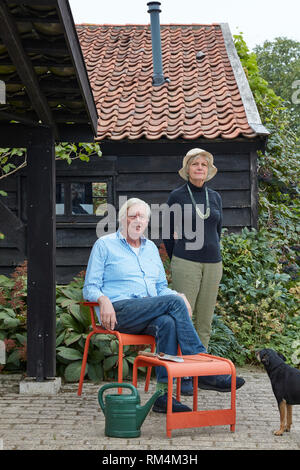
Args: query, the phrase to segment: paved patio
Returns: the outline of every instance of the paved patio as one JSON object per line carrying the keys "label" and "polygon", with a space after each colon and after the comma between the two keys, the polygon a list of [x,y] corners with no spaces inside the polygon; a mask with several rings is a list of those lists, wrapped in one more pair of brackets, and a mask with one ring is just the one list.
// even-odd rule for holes
{"label": "paved patio", "polygon": [[[105,437],[104,432],[105,419],[98,403],[98,390],[103,384],[96,385],[84,382],[82,397],[77,397],[77,384],[64,384],[59,394],[52,396],[41,396],[19,395],[20,375],[9,376],[0,374],[0,445],[5,450],[100,450],[104,451],[123,450],[166,450],[170,451],[193,450],[300,450],[300,405],[293,408],[293,426],[291,432],[279,437],[273,436],[273,431],[279,427],[279,415],[276,402],[267,374],[261,369],[254,367],[237,368],[237,373],[245,378],[246,383],[237,393],[237,420],[235,433],[230,433],[230,426],[221,426],[174,430],[170,439],[166,437],[165,415],[158,414],[151,411],[143,423],[140,437],[129,439]],[[229,407],[230,394],[199,390],[199,409]],[[139,382],[139,389],[142,406],[155,390],[155,382],[151,383],[148,395],[143,392],[143,383]],[[192,406],[192,397],[183,397],[181,401]]]}

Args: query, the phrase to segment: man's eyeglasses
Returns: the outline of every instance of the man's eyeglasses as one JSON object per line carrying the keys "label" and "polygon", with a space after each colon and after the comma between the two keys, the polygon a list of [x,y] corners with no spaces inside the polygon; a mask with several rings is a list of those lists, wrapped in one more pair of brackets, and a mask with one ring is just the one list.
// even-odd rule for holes
{"label": "man's eyeglasses", "polygon": [[138,218],[142,221],[148,220],[146,219],[148,218],[144,215],[140,214],[130,215],[128,214],[127,216],[129,220],[136,220]]}

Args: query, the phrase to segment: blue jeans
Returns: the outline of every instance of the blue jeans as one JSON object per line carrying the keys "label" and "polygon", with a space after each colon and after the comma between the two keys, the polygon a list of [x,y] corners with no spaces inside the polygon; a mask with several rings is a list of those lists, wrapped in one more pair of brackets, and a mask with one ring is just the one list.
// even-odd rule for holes
{"label": "blue jeans", "polygon": [[[156,341],[156,351],[173,355],[177,355],[179,345],[183,355],[190,355],[207,352],[198,335],[189,316],[188,310],[182,297],[175,295],[168,295],[164,296],[149,297],[129,299],[113,302],[117,320],[116,330],[123,333],[134,334],[146,334],[154,336]],[[157,382],[167,382],[167,373],[165,367],[156,367]]]}

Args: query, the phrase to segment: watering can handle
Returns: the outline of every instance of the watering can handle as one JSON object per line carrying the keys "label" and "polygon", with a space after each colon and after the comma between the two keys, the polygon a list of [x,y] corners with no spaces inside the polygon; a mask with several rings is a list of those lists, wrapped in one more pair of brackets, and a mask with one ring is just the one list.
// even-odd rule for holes
{"label": "watering can handle", "polygon": [[106,390],[110,388],[128,388],[132,391],[132,395],[133,395],[138,398],[138,394],[136,389],[132,384],[124,383],[115,383],[113,384],[107,384],[105,385],[99,390],[98,395],[98,400],[102,410],[105,414],[105,406],[103,400],[103,394],[105,391]]}

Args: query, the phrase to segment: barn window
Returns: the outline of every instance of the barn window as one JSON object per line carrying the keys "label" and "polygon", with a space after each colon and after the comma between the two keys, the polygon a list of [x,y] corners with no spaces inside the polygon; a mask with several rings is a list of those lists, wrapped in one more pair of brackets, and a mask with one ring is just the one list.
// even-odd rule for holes
{"label": "barn window", "polygon": [[57,180],[56,187],[56,214],[60,219],[65,218],[80,219],[84,220],[89,218],[102,217],[106,214],[108,203],[112,203],[111,192],[111,181],[109,177],[107,179],[99,181],[93,181],[79,180],[75,181]]}

